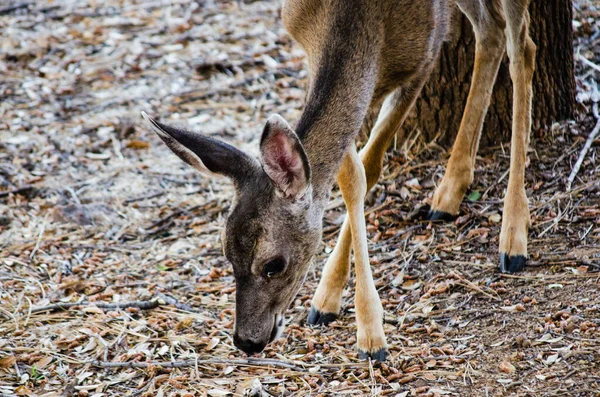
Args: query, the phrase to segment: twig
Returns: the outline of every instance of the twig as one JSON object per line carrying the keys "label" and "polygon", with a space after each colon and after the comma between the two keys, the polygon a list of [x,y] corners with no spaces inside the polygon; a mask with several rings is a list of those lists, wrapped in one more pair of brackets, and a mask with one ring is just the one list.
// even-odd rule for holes
{"label": "twig", "polygon": [[95,361],[89,362],[90,365],[103,368],[136,368],[143,369],[151,367],[174,368],[178,368],[193,367],[197,365],[215,364],[220,365],[226,365],[230,366],[234,365],[251,367],[268,366],[290,369],[300,372],[305,372],[306,370],[289,362],[272,359],[256,359],[250,358],[246,360],[204,359],[206,360],[191,360],[164,362],[153,361],[151,362],[117,362]]}
{"label": "twig", "polygon": [[89,362],[90,365],[103,368],[140,368],[142,369],[150,367],[176,368],[193,367],[197,365],[205,365],[210,364],[234,366],[259,367],[271,366],[289,369],[300,372],[305,372],[309,368],[368,368],[369,363],[365,362],[351,363],[337,363],[311,364],[273,359],[261,359],[249,358],[245,360],[212,359],[198,360],[189,360],[165,362],[151,361],[153,362],[118,362],[96,361]]}
{"label": "twig", "polygon": [[486,292],[471,282],[463,278],[462,280],[464,283],[459,282],[455,284],[460,285],[468,289],[475,290],[473,291],[478,292],[496,301],[502,301],[502,299],[496,296],[491,295],[491,294]]}
{"label": "twig", "polygon": [[124,309],[132,307],[138,308],[141,310],[149,310],[166,305],[172,305],[181,310],[192,312],[197,312],[197,310],[188,305],[180,303],[174,298],[161,294],[159,294],[151,300],[141,301],[136,301],[116,303],[96,302],[83,301],[79,302],[58,303],[32,309],[30,313],[49,312],[67,310],[73,307],[80,306],[95,306],[104,309]]}
{"label": "twig", "polygon": [[15,323],[15,329],[17,330],[19,329],[18,324],[18,322],[14,316],[7,310],[1,307],[0,308],[0,314],[6,318],[7,320],[11,320],[12,319]]}
{"label": "twig", "polygon": [[494,300],[498,301],[502,301],[502,299],[498,297],[486,292],[472,282],[468,280],[460,274],[454,271],[450,271],[449,275],[453,275],[459,279],[461,281],[465,283],[465,284],[460,283],[456,283],[468,289],[471,289],[484,295]]}
{"label": "twig", "polygon": [[165,194],[164,190],[160,192],[158,192],[151,194],[147,195],[133,198],[125,200],[124,203],[127,204],[138,201],[159,197]]}
{"label": "twig", "polygon": [[580,61],[586,65],[597,71],[600,71],[600,66],[599,66],[586,58],[582,55],[581,54],[577,54],[576,57],[576,59]]}
{"label": "twig", "polygon": [[[235,93],[237,89],[242,88],[251,84],[261,79],[270,74],[270,72],[267,72],[260,75],[247,78],[241,81],[235,82],[230,85],[226,87],[204,92],[198,95],[190,96],[182,99],[178,101],[178,105],[182,105],[188,103],[206,99],[216,95],[226,95],[230,94]],[[174,96],[180,98],[192,94],[201,90],[194,90],[182,93]]]}
{"label": "twig", "polygon": [[0,192],[0,198],[6,197],[12,194],[14,194],[27,193],[31,191],[35,191],[36,189],[35,187],[30,185],[26,185],[9,191]]}
{"label": "twig", "polygon": [[531,213],[536,212],[543,208],[545,208],[550,205],[559,200],[561,200],[583,191],[593,186],[600,184],[600,181],[596,180],[591,181],[578,187],[570,192],[555,193],[551,198],[545,200],[540,202],[539,204],[535,206],[530,209]]}
{"label": "twig", "polygon": [[505,386],[506,391],[507,390],[512,388],[518,386],[522,385],[524,383],[521,381],[514,381],[509,384]]}
{"label": "twig", "polygon": [[159,226],[168,221],[172,218],[180,215],[187,212],[188,213],[197,209],[202,206],[198,205],[197,205],[191,207],[187,209],[177,209],[170,214],[167,215],[163,217],[146,228],[144,228],[147,233],[149,233],[151,229],[153,229]]}
{"label": "twig", "polygon": [[509,173],[510,169],[509,169],[498,178],[497,181],[489,186],[482,195],[481,197],[482,199],[486,198],[490,190],[497,185],[503,181]]}
{"label": "twig", "polygon": [[159,301],[160,302],[164,301],[166,304],[171,305],[181,310],[191,312],[199,312],[194,308],[186,304],[181,303],[176,299],[174,298],[161,293],[159,293],[156,295]]}
{"label": "twig", "polygon": [[47,216],[46,216],[43,221],[37,240],[33,250],[32,251],[30,255],[30,260],[34,258],[35,255],[39,248],[46,226]]}
{"label": "twig", "polygon": [[23,3],[15,4],[13,5],[0,8],[0,15],[5,15],[22,8],[26,8],[35,3],[31,2],[25,2]]}
{"label": "twig", "polygon": [[566,190],[570,192],[572,184],[574,181],[587,153],[591,147],[596,136],[600,131],[600,116],[598,112],[598,105],[596,102],[593,107],[593,114],[597,121],[596,125],[592,131],[589,135],[587,140],[571,173],[568,179]]}
{"label": "twig", "polygon": [[[564,218],[569,214],[568,209],[569,203],[567,203],[567,208],[564,209],[564,211],[560,212],[556,217],[550,221],[548,221],[552,224],[545,229],[539,234],[538,234],[537,238],[540,238],[546,233],[553,228]],[[559,210],[560,211],[560,207]]]}

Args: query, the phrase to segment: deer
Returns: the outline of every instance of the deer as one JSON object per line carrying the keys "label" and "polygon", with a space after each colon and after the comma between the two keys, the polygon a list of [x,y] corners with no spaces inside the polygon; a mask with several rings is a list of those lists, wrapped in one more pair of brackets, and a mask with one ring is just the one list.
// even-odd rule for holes
{"label": "deer", "polygon": [[[323,267],[321,278],[314,294],[307,320],[310,325],[326,325],[339,318],[342,302],[342,293],[349,279],[353,252],[356,287],[354,292],[358,358],[385,361],[387,348],[383,325],[384,312],[370,268],[364,206],[365,196],[381,175],[386,150],[415,102],[437,59],[443,42],[448,39],[452,0],[285,0],[282,9],[282,20],[288,32],[306,51],[309,80],[304,109],[294,129],[279,114],[268,117],[259,142],[260,159],[255,158],[220,140],[164,124],[142,112],[145,122],[177,156],[208,177],[224,176],[233,182],[235,194],[221,237],[224,255],[232,265],[236,286],[236,314],[233,339],[235,346],[250,355],[260,352],[283,332],[285,312],[301,287],[321,243],[323,217],[334,183],[338,183],[347,211],[336,245]],[[475,34],[476,50],[471,85],[461,124],[444,175],[433,196],[428,217],[432,220],[449,220],[457,215],[463,197],[474,178],[474,168],[482,127],[501,60],[507,51],[513,90],[513,105],[509,179],[505,196],[499,246],[499,271],[520,272],[526,265],[529,212],[524,177],[531,124],[532,81],[535,66],[536,47],[529,35],[528,0],[454,0],[459,9],[469,18]],[[380,111],[365,146],[358,152],[355,140],[368,110],[380,106]]]}

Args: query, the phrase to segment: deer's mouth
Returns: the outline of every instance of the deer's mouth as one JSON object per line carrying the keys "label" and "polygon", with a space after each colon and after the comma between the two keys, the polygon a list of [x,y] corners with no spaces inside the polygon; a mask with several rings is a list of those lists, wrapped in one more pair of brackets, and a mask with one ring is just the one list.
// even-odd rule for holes
{"label": "deer's mouth", "polygon": [[281,337],[282,332],[283,334],[284,326],[284,316],[281,314],[276,314],[273,328],[271,332],[270,339],[269,343]]}

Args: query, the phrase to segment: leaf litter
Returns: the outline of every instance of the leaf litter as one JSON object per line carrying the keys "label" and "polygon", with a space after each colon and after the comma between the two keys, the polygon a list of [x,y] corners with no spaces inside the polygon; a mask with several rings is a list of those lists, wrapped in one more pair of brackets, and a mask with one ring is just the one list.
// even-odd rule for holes
{"label": "leaf litter", "polygon": [[580,113],[575,120],[558,124],[533,139],[526,179],[532,217],[528,270],[513,276],[495,272],[509,144],[481,149],[473,185],[456,222],[444,226],[420,220],[443,173],[446,155],[439,147],[420,141],[416,135],[390,149],[381,182],[368,194],[366,211],[374,276],[384,307],[390,358],[385,364],[357,360],[352,278],[346,291],[340,319],[328,327],[308,327],[305,320],[324,260],[332,250],[345,211],[337,190],[324,220],[324,244],[302,289],[289,310],[286,334],[256,357],[245,357],[232,344],[235,292],[232,270],[221,254],[219,231],[233,193],[226,181],[204,179],[177,159],[152,133],[141,127],[138,115],[142,110],[170,122],[228,141],[255,154],[263,122],[274,112],[293,122],[300,116],[307,83],[305,57],[282,28],[277,1],[178,0],[166,1],[71,0],[35,2],[9,0],[0,7],[0,74],[0,335],[0,394],[10,396],[163,396],[380,395],[403,396],[483,395],[597,395],[600,391],[600,189],[597,139],[593,141],[568,193],[567,180],[596,121],[591,110],[600,99],[595,66],[600,64],[599,1],[576,0],[575,45]]}

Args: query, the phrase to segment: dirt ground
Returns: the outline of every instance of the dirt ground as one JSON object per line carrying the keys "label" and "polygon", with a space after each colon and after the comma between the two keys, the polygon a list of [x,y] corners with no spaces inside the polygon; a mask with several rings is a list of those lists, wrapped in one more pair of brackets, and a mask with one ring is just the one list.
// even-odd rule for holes
{"label": "dirt ground", "polygon": [[575,119],[552,126],[545,134],[534,134],[526,179],[532,217],[529,268],[518,276],[497,273],[498,240],[509,159],[509,144],[481,149],[474,185],[461,208],[461,215],[453,224],[433,224],[419,219],[443,173],[447,152],[435,144],[420,141],[416,133],[390,150],[383,179],[366,201],[371,258],[378,289],[384,305],[390,359],[382,365],[357,360],[352,278],[346,291],[341,319],[328,327],[308,327],[306,318],[325,258],[334,245],[345,208],[336,191],[325,217],[323,245],[306,282],[289,311],[284,337],[250,360],[232,345],[235,291],[231,267],[222,255],[219,234],[233,191],[227,181],[205,179],[173,155],[154,134],[141,126],[140,111],[230,142],[255,154],[263,122],[274,112],[295,123],[302,109],[307,74],[302,51],[288,36],[279,21],[279,1],[175,0],[61,0],[32,2],[5,0],[0,6],[0,395],[5,396],[323,396],[336,395],[447,396],[600,396],[600,139],[593,142],[569,193],[565,182],[597,120],[592,111],[600,100],[597,82],[600,67],[600,1],[576,0],[574,21],[579,114]]}

